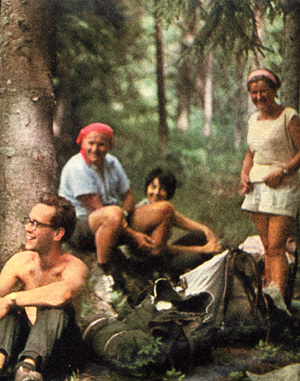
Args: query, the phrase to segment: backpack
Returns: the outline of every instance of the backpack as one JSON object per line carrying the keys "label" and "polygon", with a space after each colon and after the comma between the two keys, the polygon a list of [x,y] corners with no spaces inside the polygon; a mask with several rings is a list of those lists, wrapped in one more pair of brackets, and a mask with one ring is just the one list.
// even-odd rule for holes
{"label": "backpack", "polygon": [[175,368],[184,371],[206,359],[210,355],[211,349],[226,338],[231,337],[242,339],[246,337],[269,338],[273,323],[288,318],[284,312],[278,312],[271,299],[262,292],[261,271],[260,266],[253,256],[240,249],[227,250],[189,272],[180,276],[180,282],[175,287],[169,279],[161,278],[156,281],[150,293],[136,306],[127,304],[116,319],[102,318],[91,323],[84,333],[84,339],[95,360],[107,363],[115,369],[135,375],[149,376],[151,372],[160,372],[165,369]]}

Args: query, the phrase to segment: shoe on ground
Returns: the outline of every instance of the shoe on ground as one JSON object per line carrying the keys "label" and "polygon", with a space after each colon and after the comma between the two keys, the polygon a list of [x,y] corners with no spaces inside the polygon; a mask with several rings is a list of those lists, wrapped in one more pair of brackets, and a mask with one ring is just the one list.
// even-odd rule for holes
{"label": "shoe on ground", "polygon": [[41,374],[35,370],[35,367],[31,364],[27,362],[23,361],[17,365],[15,373],[15,377],[14,381],[43,381],[43,378]]}
{"label": "shoe on ground", "polygon": [[290,316],[292,316],[292,315],[287,306],[283,298],[278,285],[273,282],[271,282],[271,284],[263,289],[263,292],[271,297],[276,307],[284,311]]}
{"label": "shoe on ground", "polygon": [[113,300],[114,294],[114,290],[113,288],[114,284],[114,280],[112,276],[110,275],[101,275],[97,281],[97,282],[94,288],[95,294],[101,299],[108,303],[109,303]]}

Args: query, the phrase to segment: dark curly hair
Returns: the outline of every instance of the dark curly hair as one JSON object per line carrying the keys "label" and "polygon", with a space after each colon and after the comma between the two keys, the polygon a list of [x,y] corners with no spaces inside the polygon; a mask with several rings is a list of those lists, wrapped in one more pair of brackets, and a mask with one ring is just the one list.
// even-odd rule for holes
{"label": "dark curly hair", "polygon": [[71,202],[60,196],[54,193],[44,193],[40,198],[39,202],[46,205],[55,207],[56,211],[50,222],[53,228],[57,229],[61,227],[65,229],[65,233],[61,241],[64,242],[68,240],[72,235],[74,231],[76,224],[76,214],[75,209]]}
{"label": "dark curly hair", "polygon": [[167,200],[171,199],[174,196],[176,188],[177,182],[175,175],[170,171],[166,171],[158,167],[149,172],[146,177],[144,186],[144,190],[145,194],[147,193],[147,189],[151,182],[156,178],[158,178],[160,185],[163,186],[167,193]]}

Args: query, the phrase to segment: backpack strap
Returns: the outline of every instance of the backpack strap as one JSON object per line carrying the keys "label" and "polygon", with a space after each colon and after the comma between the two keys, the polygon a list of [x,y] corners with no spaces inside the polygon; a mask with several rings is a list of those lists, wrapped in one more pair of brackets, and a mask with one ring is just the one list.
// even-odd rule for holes
{"label": "backpack strap", "polygon": [[227,313],[230,297],[232,293],[233,284],[234,270],[234,264],[236,253],[234,250],[230,250],[228,254],[226,259],[225,270],[224,289],[223,308],[223,310],[222,329],[224,329],[226,315]]}
{"label": "backpack strap", "polygon": [[239,249],[234,249],[229,252],[226,263],[225,272],[225,284],[223,308],[223,320],[222,324],[224,330],[225,321],[229,303],[232,294],[234,279],[234,275],[238,278],[242,285],[249,303],[251,313],[259,315],[269,328],[270,326],[270,315],[268,303],[262,291],[262,281],[260,272],[256,261],[250,254],[246,253]]}

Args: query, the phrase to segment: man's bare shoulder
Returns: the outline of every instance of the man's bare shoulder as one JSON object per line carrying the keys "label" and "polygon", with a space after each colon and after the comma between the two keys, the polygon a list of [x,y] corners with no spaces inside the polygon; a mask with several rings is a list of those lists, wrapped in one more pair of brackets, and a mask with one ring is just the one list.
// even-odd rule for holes
{"label": "man's bare shoulder", "polygon": [[67,252],[63,254],[64,261],[66,261],[68,263],[72,263],[85,266],[86,267],[85,263],[80,259],[74,255],[70,253]]}
{"label": "man's bare shoulder", "polygon": [[26,265],[32,263],[36,263],[36,262],[39,258],[39,256],[37,252],[31,251],[23,251],[15,254],[8,260],[7,264],[11,263],[15,265],[20,264],[21,266]]}
{"label": "man's bare shoulder", "polygon": [[80,259],[73,255],[69,253],[64,253],[63,256],[63,260],[66,266],[66,269],[72,269],[76,268],[81,271],[87,274],[88,274],[88,268],[84,262]]}
{"label": "man's bare shoulder", "polygon": [[14,254],[6,263],[1,271],[0,279],[6,283],[14,279],[16,283],[19,281],[23,282],[26,277],[26,274],[33,274],[38,267],[39,260],[37,252],[28,251],[25,251]]}

